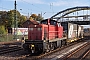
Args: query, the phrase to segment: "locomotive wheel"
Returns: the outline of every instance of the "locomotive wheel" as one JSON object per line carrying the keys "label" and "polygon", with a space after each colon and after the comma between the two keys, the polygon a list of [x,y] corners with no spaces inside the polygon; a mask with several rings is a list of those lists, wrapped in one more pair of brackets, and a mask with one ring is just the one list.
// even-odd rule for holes
{"label": "locomotive wheel", "polygon": [[50,46],[51,50],[54,50],[55,49],[53,43],[51,43]]}
{"label": "locomotive wheel", "polygon": [[47,47],[46,52],[49,52],[50,50],[50,46],[48,44]]}
{"label": "locomotive wheel", "polygon": [[26,44],[23,44],[23,46],[24,50],[28,50],[29,48],[30,47]]}
{"label": "locomotive wheel", "polygon": [[57,47],[56,43],[53,44],[55,50]]}

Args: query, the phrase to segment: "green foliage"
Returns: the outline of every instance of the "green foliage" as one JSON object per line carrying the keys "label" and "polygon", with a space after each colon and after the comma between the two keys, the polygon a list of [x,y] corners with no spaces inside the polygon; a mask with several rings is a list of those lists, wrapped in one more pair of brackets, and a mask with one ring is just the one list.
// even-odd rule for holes
{"label": "green foliage", "polygon": [[26,20],[26,16],[22,15],[21,14],[20,19],[18,23],[18,27],[22,27],[23,22],[27,21]]}
{"label": "green foliage", "polygon": [[4,25],[7,30],[8,27],[12,27],[13,28],[14,27],[16,23],[15,18],[16,18],[18,27],[21,27],[23,22],[26,20],[26,17],[22,15],[21,15],[19,11],[16,11],[16,17],[15,15],[15,10],[12,10],[8,11],[0,11],[0,25]]}
{"label": "green foliage", "polygon": [[16,22],[20,22],[21,13],[20,15],[19,11],[16,11],[16,15],[17,17],[15,17],[15,10],[11,10],[9,11],[8,12],[8,26],[10,27],[14,27],[14,25],[16,21],[15,20],[14,22],[15,18],[18,18],[16,20],[18,21]]}
{"label": "green foliage", "polygon": [[[26,16],[22,15],[21,15],[19,11],[16,11],[16,16],[15,15],[15,10],[12,10],[8,11],[0,11],[0,25],[4,25],[7,30],[8,27],[12,27],[12,29],[15,25],[17,20],[17,25],[19,28],[22,27],[22,23],[26,21]],[[43,18],[40,14],[36,15],[37,14],[32,14],[29,19],[32,20],[40,21],[44,19]],[[16,22],[15,19],[15,17],[16,18]]]}
{"label": "green foliage", "polygon": [[7,12],[5,11],[0,11],[0,25],[5,25],[7,22]]}
{"label": "green foliage", "polygon": [[4,26],[2,25],[0,25],[0,34],[6,34],[6,31]]}
{"label": "green foliage", "polygon": [[4,42],[13,41],[13,35],[9,34],[8,35],[6,34],[0,34],[0,42]]}
{"label": "green foliage", "polygon": [[14,11],[11,10],[7,12],[8,19],[8,23],[7,26],[9,27],[13,27],[14,25]]}

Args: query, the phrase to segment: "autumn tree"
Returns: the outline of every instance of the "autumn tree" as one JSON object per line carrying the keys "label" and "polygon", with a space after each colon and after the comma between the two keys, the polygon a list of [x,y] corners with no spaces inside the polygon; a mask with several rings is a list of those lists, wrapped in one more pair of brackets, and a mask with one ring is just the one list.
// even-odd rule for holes
{"label": "autumn tree", "polygon": [[36,19],[38,21],[40,21],[44,19],[39,13]]}
{"label": "autumn tree", "polygon": [[32,14],[29,19],[32,20],[40,21],[44,19],[43,18],[40,14],[36,15],[37,14]]}
{"label": "autumn tree", "polygon": [[[14,28],[15,22],[15,18],[14,20],[15,16],[15,10],[11,10],[9,11],[0,11],[0,27],[2,27],[4,31],[4,32],[9,28],[7,27],[11,28]],[[26,20],[26,16],[22,15],[21,15],[19,11],[16,11],[16,18],[18,27],[22,27],[22,23]],[[0,32],[4,33],[3,32],[1,29]],[[4,29],[5,27],[5,30]]]}
{"label": "autumn tree", "polygon": [[5,11],[0,11],[0,25],[4,25],[5,27],[5,23],[6,24],[8,20],[7,19],[7,12]]}
{"label": "autumn tree", "polygon": [[20,21],[18,23],[18,27],[22,27],[22,25],[26,20],[26,16],[22,15],[20,17]]}
{"label": "autumn tree", "polygon": [[36,14],[32,14],[29,19],[31,20],[33,20],[31,19],[36,20],[37,16]]}
{"label": "autumn tree", "polygon": [[[14,18],[15,18],[15,10],[12,10],[8,11],[8,23],[9,21],[8,26],[10,27],[14,27],[15,23],[16,22]],[[27,19],[26,18],[23,14],[22,16],[19,11],[16,11],[16,15],[17,25],[19,27],[21,27],[23,22]]]}

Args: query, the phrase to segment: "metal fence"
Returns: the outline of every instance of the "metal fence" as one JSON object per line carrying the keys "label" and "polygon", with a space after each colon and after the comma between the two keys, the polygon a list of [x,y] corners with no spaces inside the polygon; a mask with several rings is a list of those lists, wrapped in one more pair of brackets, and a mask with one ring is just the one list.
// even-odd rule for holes
{"label": "metal fence", "polygon": [[[16,40],[15,38],[14,40],[14,35],[10,34],[5,34],[7,35],[0,34],[0,42],[5,42],[12,41]],[[19,40],[23,39],[21,38],[24,37],[27,39],[27,35],[23,36],[21,35],[17,35],[17,39]]]}

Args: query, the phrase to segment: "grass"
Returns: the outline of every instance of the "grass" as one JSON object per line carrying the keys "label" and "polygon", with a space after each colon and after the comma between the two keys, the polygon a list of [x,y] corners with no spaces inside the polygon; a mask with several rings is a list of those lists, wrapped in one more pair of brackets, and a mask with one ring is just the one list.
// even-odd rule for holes
{"label": "grass", "polygon": [[13,39],[13,35],[2,35],[1,33],[0,38],[0,42],[5,42],[14,40]]}
{"label": "grass", "polygon": [[[4,42],[13,41],[14,39],[14,35],[11,34],[5,35],[0,34],[0,42]],[[19,39],[20,39],[24,36],[20,35],[16,37],[18,38]],[[25,37],[27,37],[26,35]]]}

